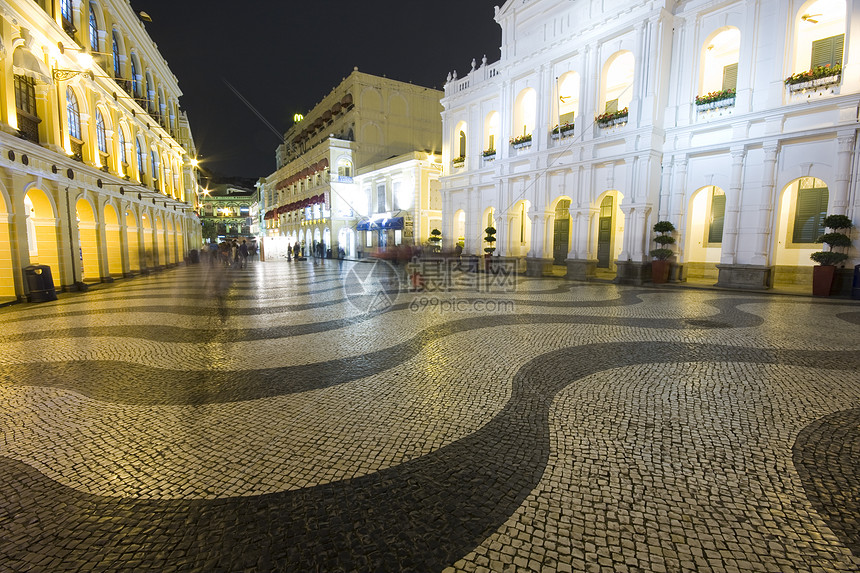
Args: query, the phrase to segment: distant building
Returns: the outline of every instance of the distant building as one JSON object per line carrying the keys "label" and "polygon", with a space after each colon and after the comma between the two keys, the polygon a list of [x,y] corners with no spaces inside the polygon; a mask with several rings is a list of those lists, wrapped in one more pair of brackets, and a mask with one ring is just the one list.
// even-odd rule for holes
{"label": "distant building", "polygon": [[[445,88],[444,117],[443,237],[448,246],[461,237],[468,253],[481,253],[486,226],[497,226],[497,253],[520,258],[531,275],[558,272],[577,279],[599,275],[634,284],[649,278],[654,222],[667,219],[677,228],[676,277],[758,290],[776,285],[808,285],[812,275],[811,252],[823,250],[815,241],[823,232],[824,214],[846,215],[860,224],[858,118],[860,99],[860,3],[856,0],[701,0],[685,2],[552,0],[508,1],[494,15],[502,30],[501,61],[475,63],[463,77],[450,76]],[[859,262],[856,238],[850,250],[852,264]]]}
{"label": "distant building", "polygon": [[[419,242],[430,232],[422,226],[432,220],[441,221],[437,180],[441,170],[437,153],[441,150],[440,91],[362,73],[356,70],[285,134],[285,142],[276,152],[278,170],[266,178],[261,190],[267,241],[264,249],[267,258],[277,258],[289,246],[299,241],[309,249],[315,243],[322,243],[336,255],[340,247],[349,257],[376,247]],[[434,216],[430,203],[438,206]]]}
{"label": "distant building", "polygon": [[198,212],[203,229],[203,239],[208,240],[222,240],[226,238],[249,238],[253,237],[254,212],[257,208],[257,194],[255,179],[212,177],[201,177],[202,188]]}
{"label": "distant building", "polygon": [[200,226],[194,210],[197,189],[192,162],[196,153],[187,118],[179,107],[180,85],[127,0],[100,0],[91,2],[12,0],[4,2],[0,35],[0,56],[4,72],[0,77],[0,146],[4,151],[0,167],[0,302],[24,298],[29,291],[23,268],[35,264],[50,266],[55,288],[78,289],[84,283],[106,281],[179,263],[200,240]]}

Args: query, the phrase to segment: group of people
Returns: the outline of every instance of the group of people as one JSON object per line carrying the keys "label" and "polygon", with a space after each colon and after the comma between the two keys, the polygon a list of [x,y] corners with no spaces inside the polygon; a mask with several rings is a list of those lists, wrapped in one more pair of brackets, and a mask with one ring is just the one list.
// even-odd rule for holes
{"label": "group of people", "polygon": [[240,244],[235,238],[231,240],[224,240],[219,243],[210,242],[208,246],[208,252],[210,260],[210,265],[214,266],[221,265],[225,267],[232,268],[242,269],[246,267],[248,258],[253,257],[257,255],[257,244],[251,241],[250,245],[244,238]]}

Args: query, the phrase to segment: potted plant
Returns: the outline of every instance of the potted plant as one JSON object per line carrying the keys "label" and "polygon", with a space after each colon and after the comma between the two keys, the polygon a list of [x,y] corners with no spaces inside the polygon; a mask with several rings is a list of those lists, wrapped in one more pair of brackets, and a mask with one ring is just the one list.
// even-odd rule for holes
{"label": "potted plant", "polygon": [[832,288],[837,265],[844,263],[848,258],[848,254],[834,251],[834,249],[843,249],[851,246],[851,239],[844,231],[850,230],[854,225],[846,215],[831,215],[824,218],[824,226],[832,231],[819,237],[816,242],[828,244],[828,250],[812,253],[809,257],[819,265],[813,268],[813,296],[829,296]]}
{"label": "potted plant", "polygon": [[488,226],[485,230],[486,235],[483,240],[489,245],[484,247],[485,257],[485,270],[489,272],[491,255],[496,250],[495,244],[496,240],[495,235],[497,231],[494,227]]}
{"label": "potted plant", "polygon": [[431,244],[431,248],[432,252],[437,253],[441,252],[441,247],[442,235],[440,230],[434,228],[431,232],[428,240]]}
{"label": "potted plant", "polygon": [[674,225],[668,221],[659,221],[654,225],[653,230],[659,235],[653,240],[660,246],[650,251],[650,255],[655,259],[652,263],[652,283],[659,284],[665,283],[668,279],[670,264],[669,259],[675,254],[669,246],[676,243],[675,239],[671,234],[675,229]]}

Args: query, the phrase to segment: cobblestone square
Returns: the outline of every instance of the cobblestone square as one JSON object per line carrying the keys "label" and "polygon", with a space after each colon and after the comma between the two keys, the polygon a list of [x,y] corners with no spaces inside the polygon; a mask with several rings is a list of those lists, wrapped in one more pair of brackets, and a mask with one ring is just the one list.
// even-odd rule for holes
{"label": "cobblestone square", "polygon": [[507,292],[475,292],[462,276],[433,303],[403,275],[398,289],[384,294],[353,282],[369,263],[329,262],[251,263],[247,269],[228,271],[203,265],[180,267],[45,304],[0,307],[0,572],[154,571],[177,572],[362,571],[857,572],[860,564],[860,306],[855,301],[673,288],[642,288],[519,277]]}

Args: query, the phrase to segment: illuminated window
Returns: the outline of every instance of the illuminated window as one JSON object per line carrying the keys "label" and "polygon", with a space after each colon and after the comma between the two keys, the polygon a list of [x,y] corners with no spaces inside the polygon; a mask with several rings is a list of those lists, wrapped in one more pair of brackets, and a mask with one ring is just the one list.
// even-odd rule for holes
{"label": "illuminated window", "polygon": [[703,60],[700,95],[704,95],[714,92],[737,89],[737,77],[741,38],[740,31],[736,28],[727,28],[717,33],[704,44],[702,54]]}
{"label": "illuminated window", "polygon": [[574,72],[569,72],[560,78],[558,86],[558,125],[573,124],[579,107],[580,89],[580,77],[578,73]]}
{"label": "illuminated window", "polygon": [[136,55],[132,54],[131,61],[131,70],[132,92],[135,97],[139,97],[140,93],[140,86],[137,61]]}
{"label": "illuminated window", "polygon": [[73,21],[72,0],[61,0],[60,6],[61,12],[61,16],[64,24],[64,28],[68,29],[72,27]]}
{"label": "illuminated window", "polygon": [[827,185],[821,180],[811,177],[804,177],[799,180],[792,237],[793,243],[815,243],[818,237],[824,233],[824,226],[823,221],[827,214],[829,191]]}
{"label": "illuminated window", "polygon": [[795,59],[792,71],[796,73],[806,71],[821,66],[834,66],[843,64],[846,23],[846,0],[819,0],[808,4],[797,13],[795,22],[796,28],[794,52]]}
{"label": "illuminated window", "polygon": [[341,159],[338,164],[338,176],[343,177],[351,177],[352,170],[352,166],[351,162],[345,159]]}
{"label": "illuminated window", "polygon": [[382,213],[386,211],[386,188],[384,184],[377,186],[377,212]]}
{"label": "illuminated window", "polygon": [[494,151],[496,148],[496,141],[499,131],[499,113],[494,111],[489,114],[485,120],[484,131],[485,151]]}
{"label": "illuminated window", "polygon": [[16,110],[34,117],[38,116],[37,115],[35,85],[35,80],[26,76],[16,74],[14,77],[14,83]]}
{"label": "illuminated window", "polygon": [[537,95],[534,89],[528,88],[521,91],[515,100],[514,115],[513,137],[521,137],[533,134],[536,118],[536,107]]}
{"label": "illuminated window", "polygon": [[100,152],[107,153],[107,148],[106,129],[104,119],[102,113],[97,108],[96,113],[96,120],[97,142],[98,147]]}
{"label": "illuminated window", "polygon": [[723,235],[726,204],[726,197],[724,192],[717,187],[713,187],[711,195],[711,210],[708,229],[708,243],[712,245],[721,244]]}
{"label": "illuminated window", "polygon": [[118,135],[119,135],[120,158],[122,163],[127,165],[127,156],[126,143],[127,145],[124,129],[120,127]]}
{"label": "illuminated window", "polygon": [[138,169],[139,179],[142,183],[144,181],[146,172],[145,168],[146,166],[145,156],[143,150],[140,140],[138,139],[136,142],[136,153],[138,165]]}
{"label": "illuminated window", "polygon": [[112,36],[112,48],[113,64],[114,78],[121,78],[122,76],[120,55],[118,39],[117,38],[117,33],[115,30]]}
{"label": "illuminated window", "polygon": [[68,131],[69,135],[77,140],[81,140],[81,125],[78,101],[76,96],[71,88],[67,88],[67,109]]}
{"label": "illuminated window", "polygon": [[618,111],[628,107],[633,97],[633,83],[635,64],[635,59],[632,53],[628,51],[623,51],[614,55],[608,60],[603,77],[603,106],[606,113]]}
{"label": "illuminated window", "polygon": [[392,211],[396,212],[401,209],[399,195],[401,191],[401,182],[394,182],[392,188],[393,186],[392,195]]}
{"label": "illuminated window", "polygon": [[466,135],[464,131],[459,131],[459,157],[465,157],[466,153]]}
{"label": "illuminated window", "polygon": [[153,179],[157,181],[159,178],[159,163],[158,156],[155,150],[151,150],[151,174]]}
{"label": "illuminated window", "polygon": [[98,25],[95,14],[96,6],[92,2],[89,6],[90,9],[89,14],[89,36],[91,48],[93,52],[99,52],[99,32]]}

